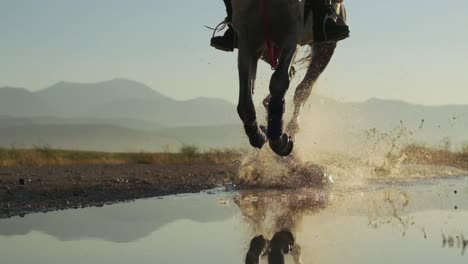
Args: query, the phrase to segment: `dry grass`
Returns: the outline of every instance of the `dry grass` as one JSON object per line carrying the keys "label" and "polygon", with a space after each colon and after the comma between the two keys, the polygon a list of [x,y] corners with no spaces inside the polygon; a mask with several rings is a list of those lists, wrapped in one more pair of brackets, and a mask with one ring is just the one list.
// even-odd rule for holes
{"label": "dry grass", "polygon": [[183,146],[179,153],[160,152],[156,153],[145,152],[133,153],[115,153],[87,151],[59,150],[46,147],[38,147],[30,149],[0,148],[0,166],[33,166],[56,165],[85,164],[158,164],[163,165],[174,164],[207,163],[212,163],[219,164],[232,162],[241,158],[243,154],[243,150],[232,150],[228,149],[222,150],[212,150],[205,152],[200,152],[196,146]]}
{"label": "dry grass", "polygon": [[[37,147],[30,149],[0,148],[0,166],[33,166],[56,165],[85,164],[154,164],[158,165],[202,163],[223,164],[241,160],[246,153],[244,150],[235,150],[231,149],[213,150],[202,152],[195,146],[188,145],[182,147],[178,153],[164,152],[113,153],[107,152],[84,151],[64,150],[54,149],[46,147]],[[433,165],[450,166],[468,170],[468,147],[464,147],[461,151],[455,152],[418,145],[410,145],[402,149],[399,155],[390,157],[391,161],[396,162],[399,160],[405,163],[412,163]]]}
{"label": "dry grass", "polygon": [[456,152],[452,152],[447,150],[436,149],[418,145],[410,145],[402,150],[402,153],[405,157],[404,161],[407,163],[414,163],[436,165],[457,167],[458,168],[468,170],[468,147],[464,147],[461,151]]}

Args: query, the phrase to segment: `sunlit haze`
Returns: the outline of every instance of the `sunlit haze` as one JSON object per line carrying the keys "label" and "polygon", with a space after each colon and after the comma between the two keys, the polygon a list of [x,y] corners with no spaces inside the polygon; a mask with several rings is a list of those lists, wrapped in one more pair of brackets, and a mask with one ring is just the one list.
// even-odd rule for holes
{"label": "sunlit haze", "polygon": [[[142,0],[136,1],[112,0],[94,1],[46,0],[38,1],[18,0],[12,1],[0,0],[0,86],[24,87],[29,90],[40,90],[60,81],[85,82],[95,82],[118,78],[127,78],[147,84],[154,89],[177,99],[188,99],[198,97],[219,97],[235,102],[238,94],[236,64],[236,53],[225,53],[209,47],[211,32],[202,25],[215,25],[226,16],[222,1],[196,1]],[[422,2],[398,0],[393,1],[347,0],[347,7],[351,38],[341,42],[331,63],[319,82],[316,91],[342,101],[360,101],[374,97],[388,99],[397,99],[420,104],[468,104],[468,76],[465,72],[468,67],[468,40],[467,19],[468,2],[464,0],[453,0],[448,3],[432,0]],[[271,71],[262,63],[258,85],[265,90]]]}

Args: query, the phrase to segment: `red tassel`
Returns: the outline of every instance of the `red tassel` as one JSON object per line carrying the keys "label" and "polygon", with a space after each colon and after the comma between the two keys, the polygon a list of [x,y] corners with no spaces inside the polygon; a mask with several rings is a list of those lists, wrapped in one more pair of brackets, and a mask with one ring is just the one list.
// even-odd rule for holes
{"label": "red tassel", "polygon": [[260,0],[261,2],[261,13],[263,19],[266,48],[267,56],[267,60],[273,70],[277,69],[279,57],[281,53],[280,49],[278,48],[273,47],[270,31],[269,25],[268,14],[267,1],[269,0]]}

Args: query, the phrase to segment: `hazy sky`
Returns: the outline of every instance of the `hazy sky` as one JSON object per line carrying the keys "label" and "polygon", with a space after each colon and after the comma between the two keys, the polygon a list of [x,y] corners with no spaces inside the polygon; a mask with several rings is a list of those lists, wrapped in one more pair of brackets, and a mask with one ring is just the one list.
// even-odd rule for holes
{"label": "hazy sky", "polygon": [[[221,0],[194,1],[190,0],[175,1],[171,0],[79,0],[0,0],[0,86],[18,86],[33,90],[41,89],[59,81],[92,82],[121,77],[140,81],[168,95],[181,99],[203,96],[223,97],[231,101],[237,101],[238,86],[235,53],[225,53],[209,47],[211,32],[202,25],[214,25],[225,17],[224,7]],[[468,104],[468,16],[468,0],[437,1],[433,0],[418,1],[398,0],[347,0],[347,6],[351,38],[341,42],[335,56],[317,88],[318,92],[343,100],[364,100],[370,97],[390,98],[425,104]],[[265,91],[271,71],[263,63],[259,76],[258,89]]]}

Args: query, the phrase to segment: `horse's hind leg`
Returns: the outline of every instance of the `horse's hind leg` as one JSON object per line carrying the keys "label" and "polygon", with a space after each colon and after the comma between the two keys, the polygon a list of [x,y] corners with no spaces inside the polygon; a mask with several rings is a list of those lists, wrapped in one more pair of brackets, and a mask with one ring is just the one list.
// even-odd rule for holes
{"label": "horse's hind leg", "polygon": [[312,45],[311,46],[311,61],[308,68],[307,72],[303,80],[296,89],[294,97],[294,110],[293,115],[291,120],[288,124],[286,130],[294,137],[299,129],[299,121],[298,119],[301,109],[309,97],[312,91],[313,86],[321,74],[325,69],[330,61],[334,53],[336,47],[336,43],[317,43]]}
{"label": "horse's hind leg", "polygon": [[280,156],[288,156],[292,151],[293,147],[293,143],[289,135],[283,132],[283,116],[285,105],[284,97],[290,83],[288,70],[296,48],[295,45],[291,47],[283,49],[277,68],[270,80],[270,99],[268,103],[268,136],[271,149]]}
{"label": "horse's hind leg", "polygon": [[302,249],[300,245],[296,243],[293,248],[291,252],[291,254],[293,257],[294,263],[297,264],[303,264],[301,257],[302,251]]}
{"label": "horse's hind leg", "polygon": [[249,141],[252,146],[256,148],[262,148],[266,141],[266,138],[264,134],[259,128],[256,119],[256,113],[252,98],[252,94],[254,86],[258,61],[258,56],[253,53],[249,52],[249,49],[240,47],[238,57],[239,85],[240,88],[239,93],[239,98],[237,110],[240,117],[244,124],[244,128],[247,136],[249,137]]}

